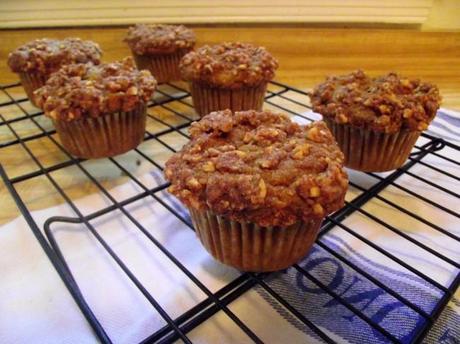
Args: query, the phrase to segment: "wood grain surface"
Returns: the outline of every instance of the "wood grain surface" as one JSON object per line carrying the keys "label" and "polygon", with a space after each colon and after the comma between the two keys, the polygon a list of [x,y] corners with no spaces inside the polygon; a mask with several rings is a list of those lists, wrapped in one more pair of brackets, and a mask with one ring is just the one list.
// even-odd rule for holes
{"label": "wood grain surface", "polygon": [[[194,27],[198,38],[198,45],[228,41],[243,41],[265,46],[279,59],[280,65],[276,80],[307,90],[328,75],[349,72],[360,67],[371,74],[396,71],[408,76],[431,81],[440,87],[444,100],[443,106],[460,110],[460,33],[449,33],[423,32],[407,29],[403,30],[322,28],[309,28],[289,26],[270,27],[266,26],[204,27]],[[10,72],[6,64],[8,53],[18,46],[32,39],[43,37],[53,37],[60,38],[74,36],[97,41],[104,51],[104,60],[109,61],[122,58],[130,54],[129,50],[122,40],[127,28],[73,28],[61,29],[6,30],[0,32],[0,83],[4,84],[18,81],[16,75]],[[61,196],[54,192],[44,177],[17,184],[17,188],[31,210],[41,209],[64,202]],[[65,187],[67,195],[73,199],[98,191],[96,187],[74,167],[54,173]],[[11,147],[0,151],[0,162],[7,170],[9,176],[19,175],[36,167],[21,147]],[[31,142],[29,146],[45,166],[49,166],[66,158],[48,138]],[[125,182],[128,178],[115,169],[106,166],[102,159],[86,163],[104,186],[111,187]],[[3,184],[0,184],[0,225],[20,215],[17,208]],[[139,175],[145,173],[148,165],[141,161],[141,165],[134,154],[128,154],[122,158],[127,167]],[[22,132],[34,131],[33,125],[27,123],[14,129]],[[4,117],[15,116],[13,108],[0,108],[0,112]],[[162,154],[157,147],[149,147],[152,154]],[[23,93],[19,86],[11,91],[19,96]],[[27,111],[36,111],[30,104],[24,103]],[[4,140],[7,133],[0,131],[0,140]],[[172,141],[179,146],[184,142],[179,140]],[[5,101],[5,95],[1,94],[0,102]]]}

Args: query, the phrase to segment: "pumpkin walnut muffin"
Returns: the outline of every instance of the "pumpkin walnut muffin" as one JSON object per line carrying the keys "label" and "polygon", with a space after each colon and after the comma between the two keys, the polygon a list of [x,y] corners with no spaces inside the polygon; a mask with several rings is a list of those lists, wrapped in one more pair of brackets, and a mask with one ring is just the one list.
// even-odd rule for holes
{"label": "pumpkin walnut muffin", "polygon": [[195,44],[196,40],[194,32],[190,29],[182,25],[177,26],[160,24],[156,25],[139,24],[129,28],[127,35],[124,40],[129,46],[139,69],[147,69],[153,74],[159,83],[165,83],[171,81],[180,80],[179,64],[180,60],[184,55],[192,50]]}
{"label": "pumpkin walnut muffin", "polygon": [[217,259],[226,264],[248,271],[271,271],[286,268],[302,258],[312,246],[324,217],[342,207],[347,186],[347,176],[342,167],[343,157],[326,125],[320,121],[307,126],[301,126],[291,121],[287,115],[268,112],[247,111],[233,113],[229,110],[210,113],[190,127],[191,141],[167,161],[164,175],[171,183],[169,191],[181,200],[190,211],[197,234],[205,248]]}
{"label": "pumpkin walnut muffin", "polygon": [[22,84],[29,99],[34,103],[33,96],[33,91],[42,86],[50,76],[53,73],[57,71],[64,65],[75,63],[84,63],[91,62],[94,64],[100,64],[101,51],[98,44],[91,41],[83,41],[78,38],[68,38],[61,40],[44,38],[46,39],[38,39],[27,43],[19,47],[8,55],[8,64],[11,70],[19,75]]}
{"label": "pumpkin walnut muffin", "polygon": [[210,46],[204,46],[184,56],[180,64],[180,69],[183,79],[190,82],[190,89],[195,109],[198,114],[203,116],[213,111],[229,109],[233,111],[250,110],[261,110],[268,81],[272,80],[278,67],[278,62],[265,48],[237,42],[238,43],[226,43]]}
{"label": "pumpkin walnut muffin", "polygon": [[433,120],[440,105],[441,99],[438,88],[434,85],[416,80],[404,78],[395,73],[391,73],[375,78],[370,77],[359,70],[347,75],[329,77],[326,81],[315,87],[311,95],[313,110],[323,115],[324,119],[334,135],[345,156],[345,165],[351,168],[364,171],[374,172],[391,170],[400,167],[407,159],[420,133],[428,128],[429,123]]}
{"label": "pumpkin walnut muffin", "polygon": [[140,71],[136,69],[131,58],[127,58],[120,62],[106,63],[98,65],[88,64],[72,64],[63,67],[48,80],[45,86],[35,91],[35,99],[38,106],[44,110],[45,115],[52,119],[63,146],[73,155],[84,158],[98,158],[112,156],[123,153],[136,147],[143,139],[145,131],[146,113],[146,106],[156,87],[156,82],[148,70]]}

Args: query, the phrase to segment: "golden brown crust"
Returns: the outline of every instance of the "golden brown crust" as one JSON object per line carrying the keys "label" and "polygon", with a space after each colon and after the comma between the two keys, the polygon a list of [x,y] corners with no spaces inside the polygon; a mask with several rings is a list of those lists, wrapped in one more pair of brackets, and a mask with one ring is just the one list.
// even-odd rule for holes
{"label": "golden brown crust", "polygon": [[189,50],[194,47],[196,40],[194,32],[190,29],[182,25],[166,25],[160,24],[154,25],[138,24],[129,28],[127,35],[124,40],[129,46],[133,52],[139,55],[160,54],[172,53],[181,50]]}
{"label": "golden brown crust", "polygon": [[401,130],[421,131],[425,130],[433,119],[440,105],[441,99],[438,88],[434,85],[416,80],[405,79],[395,73],[391,73],[377,78],[372,78],[359,70],[347,75],[330,77],[324,82],[314,88],[311,97],[313,110],[336,121],[341,124],[349,124],[387,133],[394,133]]}
{"label": "golden brown crust", "polygon": [[74,63],[84,63],[91,62],[99,65],[102,52],[98,44],[91,41],[83,41],[78,38],[67,38],[62,40],[50,39],[37,39],[19,47],[8,56],[8,64],[13,72],[37,72],[46,75],[48,75],[58,70],[63,65]]}
{"label": "golden brown crust", "polygon": [[171,183],[170,191],[182,201],[187,207],[199,210],[208,210],[236,221],[255,223],[262,227],[277,226],[285,227],[297,222],[320,218],[342,207],[347,186],[347,177],[342,167],[343,156],[324,122],[317,122],[307,126],[301,126],[291,121],[287,115],[268,112],[245,111],[233,113],[229,110],[210,113],[190,127],[191,140],[182,150],[171,157],[166,164],[165,175]]}
{"label": "golden brown crust", "polygon": [[43,109],[46,115],[56,120],[76,120],[82,117],[96,117],[106,114],[120,111],[127,112],[136,108],[140,102],[147,102],[151,97],[156,87],[156,82],[148,70],[139,71],[135,68],[132,58],[126,58],[122,61],[97,65],[87,64],[73,64],[64,66],[47,80],[46,84],[34,93],[35,101],[39,107]]}
{"label": "golden brown crust", "polygon": [[181,61],[180,66],[181,73],[183,78],[188,81],[203,82],[209,86],[225,88],[238,88],[246,86],[254,87],[273,79],[275,71],[278,67],[278,62],[264,47],[257,47],[250,44],[237,42],[235,43],[227,43],[211,46],[204,46],[184,56]]}

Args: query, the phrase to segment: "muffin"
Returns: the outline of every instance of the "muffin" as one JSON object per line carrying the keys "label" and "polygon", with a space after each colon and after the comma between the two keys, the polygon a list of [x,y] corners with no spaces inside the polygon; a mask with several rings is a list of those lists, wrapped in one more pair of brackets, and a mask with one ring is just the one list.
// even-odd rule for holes
{"label": "muffin", "polygon": [[66,65],[48,79],[45,85],[34,93],[36,103],[53,122],[62,144],[72,154],[81,158],[98,158],[114,156],[123,153],[132,149],[142,142],[145,132],[147,103],[151,98],[157,83],[148,70],[140,71],[136,69],[132,58],[127,58],[122,61],[97,65],[89,64],[76,64]]}
{"label": "muffin", "polygon": [[314,111],[323,115],[325,121],[332,132],[345,156],[345,165],[353,169],[369,172],[379,172],[392,170],[401,167],[407,159],[420,133],[426,129],[435,116],[441,101],[438,88],[434,85],[416,80],[407,79],[393,73],[375,78],[371,78],[362,71],[358,70],[348,75],[329,77],[326,81],[314,88],[310,97]]}
{"label": "muffin", "polygon": [[154,75],[159,83],[166,83],[172,81],[180,80],[179,63],[182,57],[187,53],[193,49],[196,41],[195,35],[192,30],[182,25],[177,26],[169,25],[151,25],[139,24],[129,28],[128,33],[124,40],[129,45],[137,65],[138,69],[147,69]]}
{"label": "muffin", "polygon": [[229,109],[233,111],[252,110],[262,110],[263,103],[268,81],[273,79],[278,63],[265,48],[243,43],[224,43],[219,45],[209,46],[204,46],[184,56],[180,64],[180,69],[183,79],[190,82],[190,90],[194,106],[197,113],[202,116],[214,111]]}
{"label": "muffin", "polygon": [[100,64],[101,51],[97,43],[90,41],[83,41],[78,38],[67,38],[63,40],[51,39],[44,38],[32,41],[18,48],[8,55],[8,64],[11,70],[18,74],[25,91],[31,102],[35,105],[33,97],[33,91],[44,85],[50,75],[58,70],[64,65],[74,63],[84,63],[91,62],[94,64]]}
{"label": "muffin", "polygon": [[211,113],[190,126],[191,141],[166,162],[165,177],[172,183],[168,190],[182,201],[189,210],[199,239],[212,256],[225,264],[247,271],[272,271],[287,268],[305,255],[314,243],[322,221],[326,215],[342,207],[348,183],[347,176],[342,167],[343,156],[324,122],[317,122],[307,126],[301,126],[291,121],[287,115],[268,112],[247,111],[231,113],[230,109]]}

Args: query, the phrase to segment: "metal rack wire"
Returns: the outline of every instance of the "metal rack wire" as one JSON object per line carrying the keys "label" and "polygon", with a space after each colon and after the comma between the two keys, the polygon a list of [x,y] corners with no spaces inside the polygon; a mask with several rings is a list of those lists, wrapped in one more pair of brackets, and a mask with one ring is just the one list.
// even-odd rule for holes
{"label": "metal rack wire", "polygon": [[[114,340],[106,330],[88,302],[76,279],[52,228],[54,224],[81,224],[97,241],[126,276],[164,320],[166,324],[141,342],[172,342],[179,339],[189,344],[188,333],[217,313],[221,311],[254,342],[263,342],[254,331],[228,306],[255,286],[284,308],[287,313],[308,328],[314,337],[328,343],[335,342],[323,329],[280,294],[269,282],[275,274],[243,273],[219,290],[213,292],[201,281],[128,210],[129,205],[140,200],[149,199],[162,205],[177,219],[193,230],[191,222],[160,195],[169,185],[164,181],[153,187],[149,187],[118,158],[105,159],[107,164],[139,187],[138,193],[120,201],[112,196],[103,182],[86,167],[83,160],[72,157],[63,148],[55,135],[55,131],[41,112],[33,111],[24,95],[18,96],[19,84],[1,85],[0,110],[0,147],[0,158],[3,151],[12,147],[21,149],[34,166],[31,170],[12,176],[8,173],[9,166],[0,166],[0,175],[31,229],[99,339],[106,344]],[[460,151],[460,146],[423,133],[424,143],[416,148],[404,166],[389,174],[367,174],[372,183],[363,186],[351,178],[350,185],[358,194],[347,201],[344,207],[325,220],[315,246],[326,254],[344,264],[358,275],[420,316],[423,321],[410,340],[411,344],[421,342],[460,284],[460,263],[411,236],[404,229],[388,223],[363,207],[368,203],[377,200],[397,211],[399,216],[413,219],[444,235],[446,239],[460,243],[460,237],[433,221],[403,207],[380,193],[390,186],[456,219],[460,219],[459,213],[399,183],[399,178],[407,176],[458,199],[458,193],[412,172],[411,168],[418,164],[456,181],[460,180],[459,176],[445,171],[426,161],[426,157],[433,156],[457,167],[460,163],[444,154],[446,149]],[[156,296],[150,293],[135,274],[98,231],[93,221],[118,210],[197,287],[206,295],[205,299],[177,317],[172,317],[162,306]],[[438,290],[440,295],[431,309],[427,310],[361,267],[346,255],[337,250],[324,240],[333,228],[339,228]],[[170,154],[175,151],[175,147],[165,139],[170,134],[176,134],[186,140],[188,136],[185,129],[196,119],[188,92],[179,84],[161,86],[149,107],[148,121],[145,142],[135,150],[136,154],[150,165],[152,169],[163,170],[162,162],[145,152],[143,146],[153,142]],[[344,222],[353,213],[358,213],[374,223],[382,227],[453,267],[455,272],[446,286],[366,237]],[[75,217],[53,216],[44,223],[43,231],[37,224],[26,201],[17,190],[17,184],[44,177],[74,213]],[[70,167],[76,167],[94,187],[110,201],[110,205],[85,215],[52,174]],[[387,327],[379,323],[299,263],[288,269],[294,271],[322,290],[381,335],[386,341],[399,343],[403,341]],[[302,120],[312,121],[302,113],[309,109],[305,92],[277,82],[271,82],[266,98],[266,107],[287,113]],[[62,161],[46,164],[34,152],[28,144],[46,137],[62,157]],[[33,130],[24,132],[17,129],[17,124],[28,124]]]}

